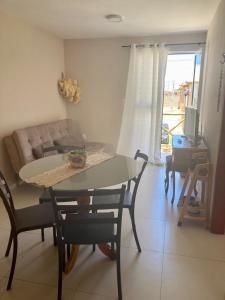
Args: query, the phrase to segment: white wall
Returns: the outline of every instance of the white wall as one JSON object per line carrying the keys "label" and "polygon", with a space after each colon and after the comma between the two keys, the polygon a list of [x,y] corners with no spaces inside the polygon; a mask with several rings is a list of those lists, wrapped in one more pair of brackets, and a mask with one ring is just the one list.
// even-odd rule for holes
{"label": "white wall", "polygon": [[217,106],[219,90],[219,86],[221,66],[220,62],[222,59],[222,54],[225,53],[225,0],[222,0],[219,6],[216,14],[209,28],[207,37],[206,52],[205,78],[203,94],[202,117],[203,121],[203,133],[206,139],[210,149],[211,158],[213,163],[215,164],[217,158],[221,124],[222,118],[223,104],[222,100],[220,104],[219,111],[217,111]]}
{"label": "white wall", "polygon": [[167,43],[177,43],[204,42],[206,38],[206,33],[203,32],[199,33],[175,34],[155,37],[137,38],[92,39],[70,40],[65,40],[65,65],[66,75],[78,80],[81,90],[81,101],[78,105],[68,104],[68,113],[70,118],[75,119],[79,121],[83,130],[86,134],[88,139],[108,142],[116,146],[118,141],[122,115],[126,86],[127,75],[129,62],[129,48],[122,48],[122,45],[127,45],[131,43],[144,43],[142,42],[158,43],[162,42]]}
{"label": "white wall", "polygon": [[63,41],[51,35],[33,27],[15,18],[0,12],[0,81],[1,85],[0,90],[0,168],[6,175],[9,179],[13,180],[13,173],[10,165],[9,160],[2,142],[2,138],[6,135],[10,134],[14,129],[59,119],[66,117],[66,110],[64,101],[59,97],[57,89],[57,81],[60,77],[63,70],[64,72],[64,48]]}
{"label": "white wall", "polygon": [[[217,109],[219,90],[220,74],[222,66],[220,62],[222,59],[222,54],[225,53],[225,0],[222,0],[213,19],[208,31],[207,40],[206,51],[205,81],[203,87],[202,110],[202,116],[203,134],[206,139],[207,143],[209,147],[213,173],[212,192],[212,204],[213,202],[213,194],[215,175],[219,145],[221,128],[222,118],[224,118],[223,113],[223,108],[225,95],[221,96],[221,100],[218,112]],[[224,83],[225,85],[225,78],[223,78]],[[225,72],[225,66],[223,66],[224,70]]]}

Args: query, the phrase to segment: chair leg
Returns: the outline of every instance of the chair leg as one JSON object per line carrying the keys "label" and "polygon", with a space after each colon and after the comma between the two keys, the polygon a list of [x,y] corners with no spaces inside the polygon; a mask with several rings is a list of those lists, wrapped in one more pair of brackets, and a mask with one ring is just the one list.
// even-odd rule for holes
{"label": "chair leg", "polygon": [[112,257],[115,253],[115,243],[113,242],[111,242],[111,247]]}
{"label": "chair leg", "polygon": [[118,242],[116,246],[117,248],[117,253],[116,257],[117,263],[117,278],[118,294],[118,299],[121,300],[122,300],[122,292],[121,277],[121,272],[120,257],[120,245]]}
{"label": "chair leg", "polygon": [[57,238],[56,229],[54,225],[53,224],[52,230],[53,228],[53,236],[54,246],[58,245],[57,244]]}
{"label": "chair leg", "polygon": [[196,182],[194,188],[194,192],[196,198],[198,194],[197,186],[197,182]]}
{"label": "chair leg", "polygon": [[166,169],[165,185],[165,193],[167,194],[168,193],[169,185],[169,170]]}
{"label": "chair leg", "polygon": [[67,259],[69,260],[71,253],[71,245],[69,244],[67,244]]}
{"label": "chair leg", "polygon": [[196,183],[196,178],[194,175],[191,179],[187,194],[180,212],[179,219],[177,224],[178,226],[182,226],[183,220],[185,215],[187,211],[187,206],[191,197],[194,187]]}
{"label": "chair leg", "polygon": [[204,181],[202,181],[201,194],[201,203],[204,203],[205,198],[205,194],[207,193],[205,193],[206,189],[206,185]]}
{"label": "chair leg", "polygon": [[65,257],[65,244],[62,250],[62,269],[65,274],[65,272],[66,261]]}
{"label": "chair leg", "polygon": [[[41,228],[41,239],[43,243],[45,240],[44,228]],[[42,204],[44,201],[43,200],[39,198],[39,204]]]}
{"label": "chair leg", "polygon": [[137,247],[139,252],[141,252],[141,249],[137,234],[136,229],[135,218],[134,213],[134,209],[132,208],[130,209],[129,210],[130,215],[132,226],[133,232]]}
{"label": "chair leg", "polygon": [[172,171],[172,175],[173,187],[173,192],[172,197],[171,204],[173,204],[175,199],[175,171]]}
{"label": "chair leg", "polygon": [[17,251],[18,245],[17,237],[16,235],[13,239],[13,255],[11,267],[10,274],[7,286],[7,290],[10,290],[11,288],[13,278],[16,264],[17,255]]}
{"label": "chair leg", "polygon": [[41,228],[41,237],[43,243],[45,241],[44,228]]}
{"label": "chair leg", "polygon": [[[96,245],[94,244],[93,244],[93,248],[92,249],[94,253],[96,249]],[[94,209],[93,208],[92,213],[97,213],[97,211],[98,210]]]}
{"label": "chair leg", "polygon": [[63,252],[64,252],[62,248],[62,245],[58,245],[58,265],[59,263],[58,268],[58,295],[57,299],[60,300],[62,299],[62,281],[63,265]]}
{"label": "chair leg", "polygon": [[12,230],[11,230],[8,243],[5,255],[6,258],[7,256],[8,258],[9,254],[11,247],[13,238],[12,235]]}

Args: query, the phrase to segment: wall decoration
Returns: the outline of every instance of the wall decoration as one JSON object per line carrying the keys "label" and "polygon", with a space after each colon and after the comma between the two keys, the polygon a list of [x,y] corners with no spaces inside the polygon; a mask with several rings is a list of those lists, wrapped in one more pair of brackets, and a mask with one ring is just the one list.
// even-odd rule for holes
{"label": "wall decoration", "polygon": [[224,80],[225,68],[225,53],[221,56],[223,56],[223,58],[220,62],[221,66],[219,82],[218,93],[217,108],[217,112],[221,111],[220,110],[220,106],[221,100],[223,101],[225,93],[225,84]]}
{"label": "wall decoration", "polygon": [[64,73],[62,73],[62,79],[60,80],[58,80],[58,90],[60,95],[65,99],[66,99],[71,102],[76,104],[80,102],[80,88],[78,85],[77,80],[69,79],[71,78],[66,79],[64,75]]}

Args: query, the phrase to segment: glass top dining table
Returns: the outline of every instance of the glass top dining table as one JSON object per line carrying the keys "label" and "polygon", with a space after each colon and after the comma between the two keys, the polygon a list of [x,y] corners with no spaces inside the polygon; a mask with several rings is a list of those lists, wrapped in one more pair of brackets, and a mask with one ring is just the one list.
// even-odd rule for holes
{"label": "glass top dining table", "polygon": [[[65,190],[86,190],[107,187],[120,184],[129,180],[135,177],[140,173],[143,163],[128,157],[116,154],[115,156],[110,159],[100,163],[83,171],[80,173],[70,177],[54,185],[54,189]],[[20,178],[25,182],[29,178],[41,174],[45,172],[61,166],[65,164],[64,155],[62,154],[58,154],[38,159],[29,163],[22,167],[19,173]]]}

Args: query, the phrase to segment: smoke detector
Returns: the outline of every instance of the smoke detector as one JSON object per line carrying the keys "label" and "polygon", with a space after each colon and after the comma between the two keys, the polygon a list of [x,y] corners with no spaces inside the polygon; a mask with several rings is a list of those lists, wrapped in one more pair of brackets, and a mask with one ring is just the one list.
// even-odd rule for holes
{"label": "smoke detector", "polygon": [[106,19],[111,22],[122,22],[124,18],[123,16],[116,14],[109,14],[105,16]]}

